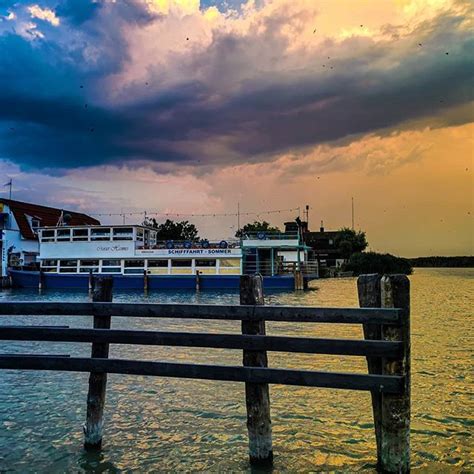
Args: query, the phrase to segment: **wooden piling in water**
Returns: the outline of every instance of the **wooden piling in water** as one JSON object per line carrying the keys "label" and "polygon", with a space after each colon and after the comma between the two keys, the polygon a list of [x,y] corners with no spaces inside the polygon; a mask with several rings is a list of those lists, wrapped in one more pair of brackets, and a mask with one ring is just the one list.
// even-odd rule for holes
{"label": "wooden piling in water", "polygon": [[196,272],[196,291],[200,292],[200,273],[198,269]]}
{"label": "wooden piling in water", "polygon": [[148,270],[144,270],[144,276],[143,274],[144,280],[144,292],[146,293],[148,291],[149,285],[149,277],[147,271]]}
{"label": "wooden piling in water", "polygon": [[[381,300],[380,285],[381,275],[377,274],[366,274],[358,277],[357,284],[359,302],[360,308],[381,308]],[[376,460],[379,466],[381,463],[380,455],[381,453],[381,416],[382,394],[377,391],[372,391],[371,393],[375,433],[378,459]],[[365,340],[381,340],[381,325],[377,324],[363,324],[363,331]],[[368,374],[382,374],[382,362],[380,357],[367,357]]]}
{"label": "wooden piling in water", "polygon": [[303,274],[301,270],[295,270],[294,274],[295,290],[303,290],[304,288],[304,281]]}
{"label": "wooden piling in water", "polygon": [[382,375],[395,375],[404,377],[403,389],[401,393],[393,394],[383,394],[380,412],[381,448],[379,468],[384,472],[393,473],[406,473],[410,471],[410,391],[411,387],[410,374],[410,283],[407,275],[384,275],[381,280],[381,308],[401,308],[401,325],[382,325],[381,339],[385,341],[401,341],[403,345],[402,355],[397,358],[382,358]]}
{"label": "wooden piling in water", "polygon": [[42,269],[40,267],[39,274],[38,285],[38,289],[40,292],[43,288],[44,290],[44,273]]}
{"label": "wooden piling in water", "polygon": [[[105,401],[107,378],[107,373],[91,373],[89,379],[89,388],[87,400],[87,409],[86,422],[84,426],[84,446],[86,450],[99,450],[102,444],[103,428],[103,417]],[[94,279],[92,302],[112,302],[112,297],[113,281],[112,277],[98,277]],[[111,323],[111,315],[103,312],[98,312],[93,315],[94,320],[93,329],[110,329]],[[109,352],[109,344],[105,343],[92,343],[91,358],[108,358]]]}
{"label": "wooden piling in water", "polygon": [[88,282],[88,289],[89,293],[92,293],[93,289],[94,282],[92,268],[90,271],[89,269]]}
{"label": "wooden piling in water", "polygon": [[[265,383],[245,383],[247,418],[247,425],[249,437],[249,456],[251,465],[266,466],[271,466],[273,462],[273,455],[270,410],[269,385]],[[240,305],[264,305],[263,286],[263,279],[261,275],[242,275],[240,279]],[[267,351],[243,350],[243,365],[250,367],[268,367]],[[265,321],[242,321],[242,335],[265,335]]]}

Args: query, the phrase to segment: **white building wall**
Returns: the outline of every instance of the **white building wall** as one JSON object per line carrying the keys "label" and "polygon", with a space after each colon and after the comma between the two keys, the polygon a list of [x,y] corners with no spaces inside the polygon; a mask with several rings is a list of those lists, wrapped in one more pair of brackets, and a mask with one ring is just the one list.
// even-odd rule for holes
{"label": "white building wall", "polygon": [[9,248],[11,252],[20,254],[20,259],[24,261],[24,252],[30,252],[39,253],[39,242],[35,240],[22,239],[18,225],[7,204],[3,204],[3,210],[0,211],[9,215],[2,231],[1,238],[2,242],[1,269],[1,276],[7,276]]}

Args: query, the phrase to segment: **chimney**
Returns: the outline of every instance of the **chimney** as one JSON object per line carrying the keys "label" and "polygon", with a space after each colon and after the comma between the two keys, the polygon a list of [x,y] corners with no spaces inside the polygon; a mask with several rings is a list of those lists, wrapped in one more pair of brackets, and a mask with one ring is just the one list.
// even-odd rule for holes
{"label": "chimney", "polygon": [[324,232],[324,227],[323,220],[321,220],[320,232]]}

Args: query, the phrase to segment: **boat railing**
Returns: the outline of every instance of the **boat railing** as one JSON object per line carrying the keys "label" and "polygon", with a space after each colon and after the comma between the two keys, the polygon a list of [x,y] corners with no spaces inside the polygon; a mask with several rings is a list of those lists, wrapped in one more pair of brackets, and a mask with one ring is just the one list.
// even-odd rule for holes
{"label": "boat railing", "polygon": [[243,232],[241,236],[242,240],[299,240],[299,232],[285,232],[263,231],[255,231],[253,232]]}
{"label": "boat railing", "polygon": [[292,274],[300,272],[305,276],[318,277],[318,264],[317,260],[310,260],[312,261],[300,262],[276,262],[272,263],[267,261],[263,262],[245,262],[244,267],[244,274],[250,274],[259,273],[264,276]]}

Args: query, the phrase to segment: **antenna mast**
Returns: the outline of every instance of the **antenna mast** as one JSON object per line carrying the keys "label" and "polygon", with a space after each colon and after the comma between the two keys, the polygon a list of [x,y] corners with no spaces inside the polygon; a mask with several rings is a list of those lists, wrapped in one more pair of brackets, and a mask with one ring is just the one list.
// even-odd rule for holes
{"label": "antenna mast", "polygon": [[352,210],[352,230],[354,230],[354,201],[354,197],[351,198]]}

